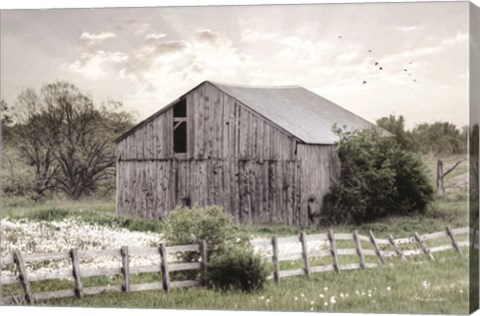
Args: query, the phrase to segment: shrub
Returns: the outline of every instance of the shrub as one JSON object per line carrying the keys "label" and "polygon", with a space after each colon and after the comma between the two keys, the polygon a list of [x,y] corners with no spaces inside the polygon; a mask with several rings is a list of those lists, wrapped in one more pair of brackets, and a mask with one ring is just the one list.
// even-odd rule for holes
{"label": "shrub", "polygon": [[228,246],[218,253],[212,256],[209,266],[209,270],[210,280],[213,287],[223,290],[239,290],[249,292],[262,289],[267,277],[268,273],[266,262],[262,256],[254,253],[252,249],[248,247],[235,245],[237,246]]}
{"label": "shrub", "polygon": [[433,188],[429,182],[425,168],[419,156],[410,152],[402,150],[394,138],[381,135],[379,131],[374,129],[368,129],[351,133],[339,132],[338,154],[341,164],[340,178],[333,183],[326,197],[322,214],[322,221],[330,223],[360,223],[391,215],[406,215],[425,211],[428,205],[433,199]]}
{"label": "shrub", "polygon": [[192,208],[178,207],[169,213],[164,223],[164,237],[167,245],[194,244],[206,240],[207,244],[220,246],[226,244],[236,243],[242,241],[240,230],[233,220],[232,216],[225,213],[221,207],[215,206],[208,206],[203,208],[196,206]]}

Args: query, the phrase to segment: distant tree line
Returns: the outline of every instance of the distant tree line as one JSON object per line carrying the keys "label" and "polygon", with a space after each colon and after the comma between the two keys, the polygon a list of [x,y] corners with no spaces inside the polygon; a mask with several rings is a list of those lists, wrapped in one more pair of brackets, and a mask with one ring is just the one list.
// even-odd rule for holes
{"label": "distant tree line", "polygon": [[33,89],[26,89],[18,95],[15,105],[15,114],[11,114],[9,106],[2,100],[1,105],[1,120],[3,136],[2,143],[2,185],[4,194],[28,196],[36,201],[52,194],[61,193],[74,200],[102,191],[104,195],[115,189],[115,147],[113,140],[133,126],[134,119],[132,114],[123,110],[120,102],[110,101],[100,106],[94,105],[92,98],[70,83],[64,82],[57,82],[43,86],[38,92]]}
{"label": "distant tree line", "polygon": [[411,130],[405,129],[405,120],[403,116],[389,115],[391,116],[381,118],[376,121],[377,125],[392,133],[401,147],[406,150],[413,151],[422,154],[433,154],[438,156],[442,155],[459,154],[467,154],[468,127],[458,128],[453,123],[444,122],[424,123],[417,125]]}

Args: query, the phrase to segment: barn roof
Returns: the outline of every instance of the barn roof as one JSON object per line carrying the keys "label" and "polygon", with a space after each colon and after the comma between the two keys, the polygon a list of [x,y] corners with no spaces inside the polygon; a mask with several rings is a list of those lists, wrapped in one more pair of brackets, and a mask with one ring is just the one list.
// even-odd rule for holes
{"label": "barn roof", "polygon": [[[229,85],[210,81],[206,81],[184,94],[185,95],[208,82],[283,129],[306,144],[333,144],[338,140],[338,136],[331,130],[335,126],[352,130],[372,127],[376,126],[355,114],[316,94],[300,86],[257,87]],[[177,99],[137,125],[116,140],[118,142],[174,105],[180,99]]]}
{"label": "barn roof", "polygon": [[213,82],[210,83],[249,107],[304,142],[312,144],[333,144],[338,140],[338,136],[332,131],[332,126],[342,127],[346,126],[346,130],[362,129],[375,126],[359,116],[312,92],[300,86],[268,87],[251,87],[227,85]]}

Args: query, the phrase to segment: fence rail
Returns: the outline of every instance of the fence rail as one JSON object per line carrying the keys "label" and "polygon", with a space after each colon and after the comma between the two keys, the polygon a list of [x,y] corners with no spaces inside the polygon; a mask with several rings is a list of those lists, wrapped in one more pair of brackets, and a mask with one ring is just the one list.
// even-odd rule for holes
{"label": "fence rail", "polygon": [[[23,302],[30,303],[40,300],[75,296],[80,298],[86,295],[91,295],[107,292],[125,292],[151,290],[163,290],[167,292],[173,288],[181,288],[208,284],[208,249],[206,241],[196,245],[166,246],[163,242],[158,247],[144,248],[123,246],[119,249],[89,250],[85,251],[72,249],[68,252],[30,254],[24,255],[19,250],[2,259],[1,266],[16,265],[17,276],[1,278],[1,285],[21,284],[23,294],[2,297],[2,305]],[[298,236],[294,236],[252,241],[252,246],[271,247],[272,253],[273,274],[269,278],[279,284],[280,278],[299,275],[309,276],[314,273],[333,271],[338,272],[346,270],[378,268],[379,264],[366,262],[364,257],[377,257],[381,266],[387,257],[397,257],[403,261],[410,256],[424,255],[431,260],[435,260],[433,253],[454,249],[459,255],[463,255],[462,248],[469,246],[478,249],[478,231],[466,227],[453,229],[447,227],[445,231],[409,237],[396,239],[392,236],[388,239],[375,238],[371,230],[368,236],[358,234],[355,230],[352,234],[342,233],[334,234],[333,229],[326,233],[307,235],[303,232]],[[71,269],[44,273],[29,274],[26,267],[26,263],[48,262],[53,260],[71,260]],[[33,293],[31,286],[32,282],[63,279],[73,278],[75,286],[71,289]],[[118,257],[121,262],[121,267],[111,268],[81,269],[80,258]],[[82,278],[97,276],[116,276],[123,277],[123,285],[83,287]],[[201,280],[170,281],[170,275],[173,271],[200,270]],[[137,273],[160,273],[161,282],[133,284],[129,275]],[[131,256],[147,256],[149,255],[161,256],[158,264],[146,266],[130,266]],[[168,262],[168,255],[195,251],[200,257],[199,262]],[[303,260],[303,269],[280,270],[280,261]],[[280,254],[279,245],[300,244],[299,250],[288,254]],[[312,266],[311,258],[331,257],[333,264]],[[440,238],[449,238],[450,243],[428,247],[427,243]],[[354,248],[337,248],[337,241],[354,241]],[[341,263],[341,256],[358,256],[358,263]],[[308,243],[323,242],[328,249],[309,249]],[[472,234],[471,241],[457,241],[457,235]],[[403,250],[402,246],[413,243],[418,249]],[[373,249],[367,249],[362,246],[362,242],[370,245]],[[387,248],[391,250],[380,249]]]}

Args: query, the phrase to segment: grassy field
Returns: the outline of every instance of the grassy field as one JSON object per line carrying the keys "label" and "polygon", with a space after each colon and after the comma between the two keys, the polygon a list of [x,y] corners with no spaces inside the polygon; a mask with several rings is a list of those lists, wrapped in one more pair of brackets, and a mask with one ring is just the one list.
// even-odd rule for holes
{"label": "grassy field", "polygon": [[[387,265],[368,270],[343,271],[339,274],[331,272],[315,274],[309,279],[301,276],[281,279],[280,286],[268,281],[264,289],[255,293],[221,292],[201,287],[173,290],[167,294],[162,291],[150,291],[130,293],[108,293],[81,298],[57,299],[35,303],[39,305],[104,307],[174,308],[179,309],[221,309],[238,310],[367,312],[461,314],[468,313],[468,255],[462,258],[452,251],[435,254],[436,261],[430,262],[421,257],[411,259],[405,264],[396,259],[391,259]],[[60,199],[37,203],[21,198],[3,198],[1,219],[40,221],[59,221],[73,219],[85,223],[109,227],[125,228],[131,231],[162,233],[162,222],[115,215],[114,200],[83,200],[74,202]],[[371,229],[378,238],[385,238],[391,234],[398,238],[411,236],[416,232],[421,234],[444,230],[447,225],[453,227],[464,227],[468,225],[468,205],[464,182],[466,167],[465,162],[450,175],[446,182],[460,185],[447,190],[448,198],[434,202],[425,214],[408,217],[391,217],[358,226],[345,225],[332,227],[335,232],[350,232],[355,229],[364,234]],[[240,227],[243,231],[252,237],[284,236],[298,234],[299,228],[282,225],[252,225]],[[35,285],[35,290],[54,290],[72,287],[71,282],[49,281]],[[120,278],[96,278],[85,281],[84,286],[119,284]],[[133,282],[160,281],[159,275],[152,274],[135,277]],[[325,232],[329,227],[305,227],[306,233]],[[302,262],[282,263],[282,269],[302,267]],[[447,167],[462,157],[452,157],[445,162]],[[331,264],[331,258],[324,258],[325,262],[315,261],[311,264]],[[430,169],[434,170],[436,159],[428,160]],[[8,288],[1,291],[6,296]],[[372,263],[377,258],[371,257]]]}

